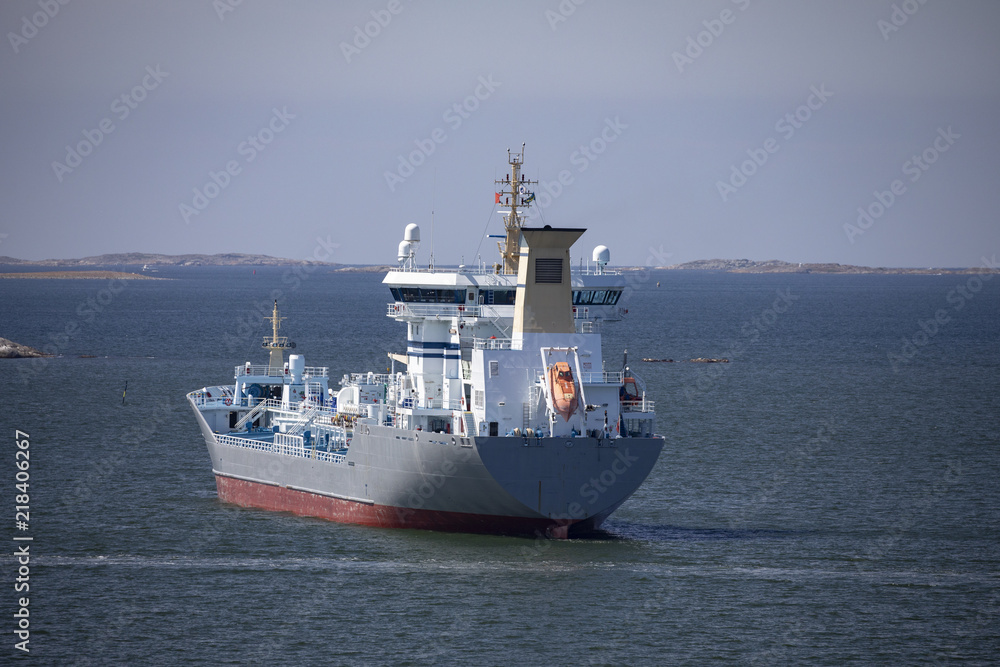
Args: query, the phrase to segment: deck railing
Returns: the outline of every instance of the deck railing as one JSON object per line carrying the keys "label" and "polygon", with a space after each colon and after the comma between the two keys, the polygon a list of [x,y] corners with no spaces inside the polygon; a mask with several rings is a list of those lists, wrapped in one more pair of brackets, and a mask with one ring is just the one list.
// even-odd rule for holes
{"label": "deck railing", "polygon": [[395,384],[396,378],[392,374],[384,373],[352,373],[344,376],[346,382],[342,382],[342,385],[360,385]]}
{"label": "deck railing", "polygon": [[521,341],[515,341],[510,338],[472,338],[472,348],[476,349],[495,350],[501,350],[520,349]]}
{"label": "deck railing", "polygon": [[428,303],[392,302],[387,305],[387,315],[391,317],[480,317],[482,313],[478,305],[467,306],[458,304],[438,303]]}
{"label": "deck railing", "polygon": [[[246,375],[255,376],[280,377],[287,375],[291,375],[285,373],[283,368],[275,369],[271,369],[268,364],[243,364],[235,367],[234,373],[235,377],[248,376]],[[329,367],[303,367],[303,378],[329,377]]]}
{"label": "deck railing", "polygon": [[275,435],[274,442],[267,440],[258,440],[227,435],[215,434],[216,441],[221,445],[274,453],[301,458],[311,458],[332,463],[343,463],[346,459],[346,455],[338,452],[329,452],[304,446],[304,439],[300,436],[290,436],[280,433]]}
{"label": "deck railing", "polygon": [[461,398],[447,401],[437,398],[430,399],[430,398],[419,401],[412,397],[407,397],[400,400],[398,404],[398,408],[403,409],[434,409],[438,410],[442,409],[456,411],[463,410],[463,402]]}
{"label": "deck railing", "polygon": [[[234,402],[231,396],[223,395],[214,395],[209,397],[200,392],[189,392],[188,397],[199,407],[232,406]],[[239,408],[239,403],[237,400],[236,404]]]}
{"label": "deck railing", "polygon": [[[462,268],[448,266],[428,268],[418,267],[397,267],[389,270],[393,272],[429,274],[447,274],[456,273],[489,277],[506,275],[498,274],[492,264],[483,263],[476,265],[467,265]],[[571,267],[571,275],[621,275],[621,270],[605,266],[599,268],[589,263],[584,266],[576,265]],[[516,279],[516,274],[507,274],[511,276]]]}
{"label": "deck railing", "polygon": [[581,381],[585,384],[603,384],[622,385],[624,376],[624,372],[583,372],[581,375]]}
{"label": "deck railing", "polygon": [[628,401],[622,401],[621,406],[622,413],[655,413],[655,402],[651,400],[643,399]]}

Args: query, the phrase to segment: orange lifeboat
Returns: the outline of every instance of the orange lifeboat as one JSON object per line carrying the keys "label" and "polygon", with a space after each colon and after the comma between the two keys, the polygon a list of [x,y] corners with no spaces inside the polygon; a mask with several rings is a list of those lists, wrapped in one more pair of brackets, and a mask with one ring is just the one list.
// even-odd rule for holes
{"label": "orange lifeboat", "polygon": [[549,388],[555,410],[568,422],[571,416],[578,409],[578,399],[576,387],[572,372],[567,362],[556,362],[549,370]]}

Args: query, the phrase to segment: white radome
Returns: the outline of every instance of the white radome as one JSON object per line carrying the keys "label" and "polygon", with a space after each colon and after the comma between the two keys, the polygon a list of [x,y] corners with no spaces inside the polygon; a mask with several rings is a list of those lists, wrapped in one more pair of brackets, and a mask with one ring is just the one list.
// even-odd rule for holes
{"label": "white radome", "polygon": [[602,265],[607,265],[610,261],[610,251],[608,247],[604,245],[599,245],[594,248],[592,257],[593,261]]}

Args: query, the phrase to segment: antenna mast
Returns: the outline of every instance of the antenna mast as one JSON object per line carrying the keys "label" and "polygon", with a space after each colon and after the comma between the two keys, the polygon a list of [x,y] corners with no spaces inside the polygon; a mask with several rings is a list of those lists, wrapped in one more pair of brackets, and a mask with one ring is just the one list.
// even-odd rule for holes
{"label": "antenna mast", "polygon": [[502,180],[494,181],[501,186],[500,192],[496,193],[497,203],[510,208],[504,213],[505,239],[498,243],[502,264],[495,267],[504,274],[517,274],[520,251],[519,246],[523,216],[517,209],[528,208],[536,196],[530,189],[531,185],[537,184],[537,181],[527,180],[521,173],[525,144],[522,142],[522,152],[513,154],[508,148],[508,160],[512,172]]}
{"label": "antenna mast", "polygon": [[286,349],[293,347],[287,337],[277,336],[281,321],[288,318],[279,317],[277,302],[275,299],[272,316],[263,318],[272,322],[272,336],[270,340],[266,336],[262,346],[270,351],[268,375],[281,374],[284,361],[283,354]]}

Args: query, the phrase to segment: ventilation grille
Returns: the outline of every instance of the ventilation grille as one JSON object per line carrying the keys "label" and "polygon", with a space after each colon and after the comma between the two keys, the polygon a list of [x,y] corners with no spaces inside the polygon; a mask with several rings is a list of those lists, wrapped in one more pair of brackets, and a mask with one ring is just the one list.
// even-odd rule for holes
{"label": "ventilation grille", "polygon": [[558,284],[562,283],[563,267],[563,262],[562,258],[535,258],[535,284]]}

